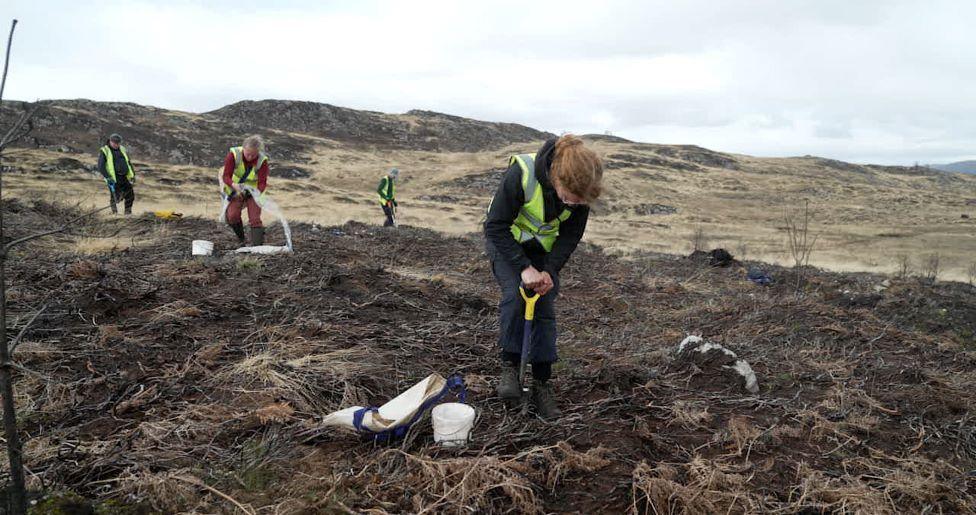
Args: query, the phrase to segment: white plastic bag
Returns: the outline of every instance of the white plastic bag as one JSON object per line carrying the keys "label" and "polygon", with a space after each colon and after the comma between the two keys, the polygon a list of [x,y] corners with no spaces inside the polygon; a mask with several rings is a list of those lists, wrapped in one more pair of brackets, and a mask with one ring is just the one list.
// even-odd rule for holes
{"label": "white plastic bag", "polygon": [[[379,407],[377,412],[367,411],[363,416],[362,427],[373,432],[380,432],[396,428],[409,423],[424,403],[432,399],[441,393],[447,383],[446,379],[436,373],[429,376],[391,400]],[[323,418],[323,425],[341,427],[356,430],[354,419],[356,412],[364,408],[360,406],[355,406],[331,413]]]}
{"label": "white plastic bag", "polygon": [[255,246],[241,247],[233,251],[237,253],[266,254],[268,255],[273,254],[291,253],[292,249],[287,246],[282,246],[262,245],[260,246]]}

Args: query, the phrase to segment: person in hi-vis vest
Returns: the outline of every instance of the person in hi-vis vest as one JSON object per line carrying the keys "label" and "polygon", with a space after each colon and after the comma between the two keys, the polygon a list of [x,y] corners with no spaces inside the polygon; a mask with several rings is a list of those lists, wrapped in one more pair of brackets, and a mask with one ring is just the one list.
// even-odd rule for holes
{"label": "person in hi-vis vest", "polygon": [[[227,223],[233,230],[241,245],[247,244],[247,240],[243,226],[242,212],[246,206],[252,246],[264,245],[264,228],[262,223],[260,201],[266,191],[269,172],[269,158],[264,152],[264,142],[260,136],[254,135],[246,138],[241,146],[231,148],[225,158],[222,178],[224,194],[228,197],[226,216]],[[260,198],[255,198],[247,187],[256,190]]]}
{"label": "person in hi-vis vest", "polygon": [[118,213],[117,202],[124,201],[124,215],[130,215],[135,198],[133,187],[135,180],[135,174],[125,147],[121,145],[122,137],[118,134],[112,134],[104,146],[99,149],[99,156],[97,168],[102,175],[110,192],[110,202],[112,213]]}
{"label": "person in hi-vis vest", "polygon": [[396,168],[392,168],[380,181],[377,190],[379,197],[379,201],[386,217],[384,226],[395,226],[396,210],[398,206],[395,196],[396,194],[396,181],[400,171]]}
{"label": "person in hi-vis vest", "polygon": [[484,227],[486,249],[494,275],[501,289],[499,339],[502,368],[497,394],[504,399],[513,400],[521,397],[521,387],[518,376],[523,340],[525,303],[519,291],[521,285],[541,296],[536,303],[527,359],[532,375],[529,399],[537,415],[548,420],[560,416],[551,384],[552,366],[557,359],[556,342],[557,335],[554,304],[559,291],[559,273],[576,248],[585,230],[589,213],[588,205],[600,196],[602,188],[603,164],[594,151],[584,146],[583,141],[571,134],[546,141],[537,153],[511,156],[507,170],[490,204]]}

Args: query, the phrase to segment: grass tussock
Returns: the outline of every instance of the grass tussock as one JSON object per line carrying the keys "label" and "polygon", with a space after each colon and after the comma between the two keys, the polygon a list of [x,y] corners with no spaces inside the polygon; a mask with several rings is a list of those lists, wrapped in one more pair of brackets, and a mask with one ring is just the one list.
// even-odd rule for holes
{"label": "grass tussock", "polygon": [[198,317],[203,313],[202,310],[185,300],[180,300],[171,302],[144,312],[143,314],[150,322],[155,324],[168,323],[180,321],[186,321],[192,318]]}
{"label": "grass tussock", "polygon": [[696,514],[701,513],[761,513],[768,504],[765,499],[743,488],[746,481],[744,476],[724,472],[720,466],[696,456],[690,463],[682,465],[662,464],[652,467],[644,461],[633,470],[632,513]]}
{"label": "grass tussock", "polygon": [[489,457],[436,458],[405,453],[399,450],[388,450],[381,454],[355,478],[355,485],[365,485],[366,491],[378,498],[394,500],[407,494],[411,500],[410,511],[419,513],[469,511],[496,512],[511,512],[533,514],[546,513],[537,484],[551,491],[562,481],[572,474],[598,471],[611,463],[608,449],[599,447],[584,451],[578,451],[565,441],[554,445],[534,448],[509,458]]}
{"label": "grass tussock", "polygon": [[369,354],[364,350],[355,348],[298,356],[296,350],[280,346],[274,351],[266,351],[251,355],[218,369],[213,377],[213,382],[224,388],[263,386],[269,388],[267,392],[270,396],[288,398],[294,407],[304,411],[312,410],[326,413],[333,410],[363,402],[362,394],[351,383],[370,370]]}

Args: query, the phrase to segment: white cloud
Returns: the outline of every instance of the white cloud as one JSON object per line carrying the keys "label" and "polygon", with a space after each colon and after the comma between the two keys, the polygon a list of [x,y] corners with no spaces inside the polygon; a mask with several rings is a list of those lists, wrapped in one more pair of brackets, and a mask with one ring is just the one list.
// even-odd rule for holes
{"label": "white cloud", "polygon": [[24,99],[85,97],[101,100],[122,100],[195,111],[210,110],[241,99],[282,98],[321,101],[350,107],[399,112],[416,107],[499,121],[513,121],[552,131],[604,132],[647,141],[693,143],[722,150],[763,155],[815,154],[858,161],[933,162],[976,156],[976,111],[971,92],[976,75],[976,49],[967,23],[976,16],[976,4],[964,1],[772,1],[711,2],[703,0],[643,2],[385,1],[361,2],[210,2],[88,1],[18,2],[4,13],[20,18],[7,97]]}

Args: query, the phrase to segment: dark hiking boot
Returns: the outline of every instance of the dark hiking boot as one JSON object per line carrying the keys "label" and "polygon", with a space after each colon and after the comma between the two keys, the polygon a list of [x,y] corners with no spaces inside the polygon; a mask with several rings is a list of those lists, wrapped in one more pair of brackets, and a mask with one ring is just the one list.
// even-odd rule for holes
{"label": "dark hiking boot", "polygon": [[262,227],[251,227],[250,231],[251,239],[251,246],[259,246],[264,245],[264,237],[265,229]]}
{"label": "dark hiking boot", "polygon": [[561,416],[561,412],[557,407],[552,386],[549,382],[542,382],[533,380],[530,390],[530,400],[536,414],[540,417],[547,420],[557,419]]}
{"label": "dark hiking boot", "polygon": [[243,226],[243,224],[231,224],[230,226],[237,237],[240,245],[246,244],[246,238]]}
{"label": "dark hiking boot", "polygon": [[499,397],[505,400],[517,400],[521,397],[522,393],[518,378],[518,369],[515,365],[508,363],[503,363],[497,393]]}

